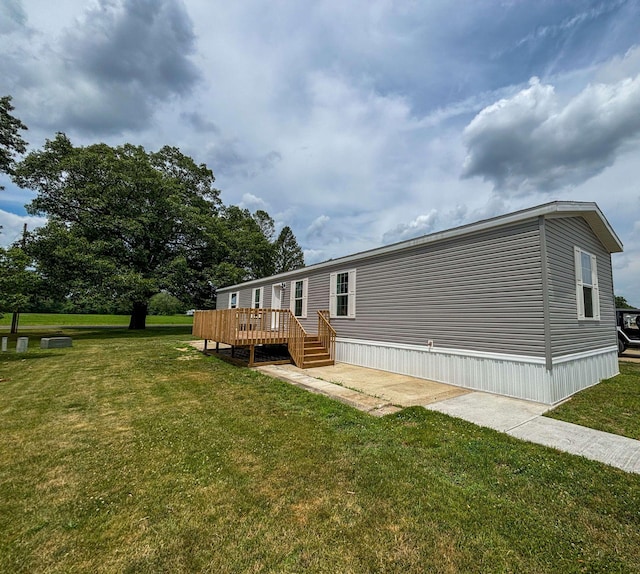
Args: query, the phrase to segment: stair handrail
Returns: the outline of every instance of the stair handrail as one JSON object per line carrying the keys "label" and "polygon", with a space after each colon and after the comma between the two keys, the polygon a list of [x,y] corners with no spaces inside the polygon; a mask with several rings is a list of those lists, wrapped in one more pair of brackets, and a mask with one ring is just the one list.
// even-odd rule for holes
{"label": "stair handrail", "polygon": [[304,359],[304,343],[307,333],[295,316],[289,311],[287,324],[288,346],[289,352],[296,366],[303,369]]}
{"label": "stair handrail", "polygon": [[335,350],[336,332],[330,323],[330,314],[328,310],[318,310],[318,339],[327,351],[332,361],[335,361]]}

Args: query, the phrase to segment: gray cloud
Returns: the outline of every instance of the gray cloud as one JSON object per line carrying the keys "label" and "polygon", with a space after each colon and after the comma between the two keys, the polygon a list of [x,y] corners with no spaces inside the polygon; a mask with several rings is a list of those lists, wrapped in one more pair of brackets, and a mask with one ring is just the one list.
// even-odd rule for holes
{"label": "gray cloud", "polygon": [[205,118],[200,112],[194,111],[187,112],[182,112],[179,117],[186,122],[189,126],[191,128],[197,132],[202,133],[220,134],[220,128],[213,122]]}
{"label": "gray cloud", "polygon": [[87,9],[71,28],[66,28],[58,39],[47,44],[31,28],[28,33],[36,35],[31,42],[20,41],[18,51],[11,55],[15,91],[24,90],[30,107],[39,111],[37,124],[50,130],[76,130],[81,134],[93,135],[116,134],[128,130],[148,128],[159,103],[187,94],[199,80],[199,71],[189,57],[195,52],[195,37],[192,23],[181,0],[98,0],[97,4]]}
{"label": "gray cloud", "polygon": [[263,210],[267,210],[268,207],[265,201],[261,198],[253,194],[249,193],[245,193],[242,197],[242,201],[239,203],[239,207],[249,209],[250,211]]}
{"label": "gray cloud", "polygon": [[529,87],[509,99],[502,100],[482,110],[463,131],[468,153],[463,168],[462,178],[479,176],[493,183],[497,192],[508,195],[524,195],[534,191],[550,191],[564,186],[582,183],[614,163],[617,156],[640,137],[640,75],[614,83],[589,85],[579,94],[563,105],[551,85],[546,85],[533,78]]}
{"label": "gray cloud", "polygon": [[25,26],[27,19],[24,9],[20,0],[3,0],[0,4],[0,34],[5,34],[13,32]]}
{"label": "gray cloud", "polygon": [[306,235],[307,239],[317,239],[321,238],[331,218],[328,216],[323,214],[314,219],[308,227],[307,226]]}
{"label": "gray cloud", "polygon": [[210,145],[207,154],[207,162],[217,174],[243,179],[252,179],[275,166],[282,158],[280,153],[274,150],[261,155],[257,155],[249,150],[245,150],[240,142],[235,139],[221,139]]}
{"label": "gray cloud", "polygon": [[22,237],[23,227],[24,223],[27,223],[29,232],[39,227],[45,225],[47,221],[45,218],[25,215],[18,215],[0,209],[0,246],[6,247],[17,241]]}
{"label": "gray cloud", "polygon": [[429,234],[444,228],[451,228],[461,224],[465,220],[468,211],[465,205],[459,205],[451,210],[444,212],[440,212],[436,209],[432,209],[428,213],[419,215],[413,220],[407,223],[401,223],[396,226],[382,235],[382,244],[388,244],[398,242]]}

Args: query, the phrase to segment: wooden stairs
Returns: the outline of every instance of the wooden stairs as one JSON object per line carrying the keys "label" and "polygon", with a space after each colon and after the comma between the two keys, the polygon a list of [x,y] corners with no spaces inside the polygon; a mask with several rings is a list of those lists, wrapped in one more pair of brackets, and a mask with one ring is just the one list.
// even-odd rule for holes
{"label": "wooden stairs", "polygon": [[309,368],[334,365],[335,361],[331,357],[328,351],[322,344],[317,336],[307,335],[304,340],[304,355],[302,368]]}

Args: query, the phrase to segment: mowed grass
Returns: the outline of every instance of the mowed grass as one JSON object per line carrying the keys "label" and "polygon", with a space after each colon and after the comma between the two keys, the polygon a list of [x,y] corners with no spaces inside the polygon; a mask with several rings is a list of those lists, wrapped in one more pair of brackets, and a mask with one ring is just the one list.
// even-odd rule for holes
{"label": "mowed grass", "polygon": [[[30,326],[128,326],[131,316],[125,315],[91,314],[53,314],[31,313],[21,313],[19,317],[19,329]],[[193,316],[179,315],[149,315],[147,318],[147,325],[191,325],[193,320]],[[4,317],[0,318],[0,331],[3,327],[10,328],[12,317],[12,313],[5,313]]]}
{"label": "mowed grass", "polygon": [[640,364],[636,363],[620,361],[620,374],[576,394],[567,401],[552,411],[547,412],[545,416],[640,440]]}
{"label": "mowed grass", "polygon": [[640,572],[640,476],[534,445],[436,413],[414,407],[380,420],[329,399],[200,354],[187,345],[188,328],[166,328],[137,333],[114,330],[76,331],[73,348],[0,355],[0,572],[212,572]]}

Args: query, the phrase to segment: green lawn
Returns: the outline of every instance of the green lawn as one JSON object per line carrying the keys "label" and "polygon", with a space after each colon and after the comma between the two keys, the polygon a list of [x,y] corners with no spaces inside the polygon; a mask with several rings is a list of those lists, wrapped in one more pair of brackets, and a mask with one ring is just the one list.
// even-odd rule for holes
{"label": "green lawn", "polygon": [[[117,326],[119,325],[128,326],[130,318],[128,315],[72,314],[53,314],[21,313],[19,320],[20,327],[37,326]],[[147,325],[191,325],[194,317],[183,315],[163,316],[149,315],[147,318]],[[0,318],[0,331],[3,327],[9,328],[11,324],[12,315],[9,313]]]}
{"label": "green lawn", "polygon": [[[133,332],[122,330],[68,330],[74,337],[74,348],[0,355],[0,572],[199,572],[625,572],[640,572],[640,477],[415,407],[380,420],[332,400],[198,353],[187,345],[189,326]],[[30,332],[34,341],[44,333]]]}
{"label": "green lawn", "polygon": [[545,416],[640,440],[640,364],[620,361],[620,375],[603,381],[599,384],[578,393],[552,411],[547,412]]}

